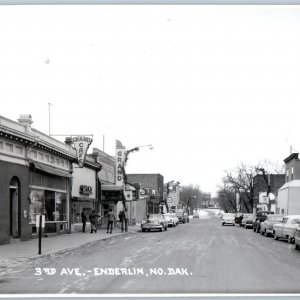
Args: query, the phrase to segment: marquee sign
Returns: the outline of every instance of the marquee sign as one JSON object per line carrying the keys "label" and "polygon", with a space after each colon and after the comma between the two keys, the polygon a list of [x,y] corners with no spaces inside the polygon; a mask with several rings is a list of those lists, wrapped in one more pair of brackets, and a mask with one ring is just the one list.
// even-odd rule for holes
{"label": "marquee sign", "polygon": [[82,185],[80,185],[80,193],[85,195],[89,195],[92,194],[92,186]]}
{"label": "marquee sign", "polygon": [[124,176],[123,172],[125,157],[125,148],[120,141],[117,140],[116,143],[116,156],[117,164],[116,181],[116,185],[121,186],[123,186],[124,180],[123,176]]}
{"label": "marquee sign", "polygon": [[88,149],[90,144],[92,143],[92,139],[88,137],[80,136],[76,137],[72,137],[72,142],[76,150],[77,154],[78,164],[80,168],[83,168],[87,152]]}

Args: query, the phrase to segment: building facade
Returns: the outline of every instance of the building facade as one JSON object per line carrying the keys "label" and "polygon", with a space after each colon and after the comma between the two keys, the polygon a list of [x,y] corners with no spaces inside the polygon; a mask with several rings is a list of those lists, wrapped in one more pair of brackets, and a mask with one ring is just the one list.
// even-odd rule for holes
{"label": "building facade", "polygon": [[298,158],[299,153],[293,153],[284,160],[286,172],[285,173],[285,182],[283,186],[279,189],[278,194],[277,209],[276,207],[277,213],[281,214],[286,215],[300,214],[300,161]]}
{"label": "building facade", "polygon": [[143,196],[148,195],[147,200],[146,210],[146,214],[151,214],[155,213],[156,214],[161,212],[161,207],[164,202],[163,196],[164,192],[164,177],[160,174],[127,174],[128,181],[132,183],[138,183],[140,187],[141,193]]}
{"label": "building facade", "polygon": [[[258,174],[253,177],[253,207],[257,210],[269,210],[276,211],[276,205],[278,194],[278,190],[284,185],[285,181],[285,174],[266,174],[266,179],[262,174]],[[269,197],[267,197],[268,187],[269,185],[269,192],[275,196],[274,200]]]}
{"label": "building facade", "polygon": [[70,200],[73,168],[72,164],[76,159],[76,155],[74,150],[70,146],[56,140],[30,127],[33,123],[31,115],[21,115],[17,122],[8,119],[0,116],[0,244],[9,243],[16,239],[23,240],[27,240],[31,238],[37,237],[36,215],[45,215],[45,223],[44,234],[47,235],[64,233],[70,231]]}

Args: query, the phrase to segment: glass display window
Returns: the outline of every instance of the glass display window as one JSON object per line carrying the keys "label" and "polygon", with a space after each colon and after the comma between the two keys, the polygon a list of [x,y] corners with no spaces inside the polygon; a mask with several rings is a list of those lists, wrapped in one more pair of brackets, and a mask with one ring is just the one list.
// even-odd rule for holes
{"label": "glass display window", "polygon": [[36,215],[39,215],[44,213],[44,191],[40,190],[36,190],[32,189],[30,193],[30,209],[29,218],[30,223],[35,223],[36,221]]}

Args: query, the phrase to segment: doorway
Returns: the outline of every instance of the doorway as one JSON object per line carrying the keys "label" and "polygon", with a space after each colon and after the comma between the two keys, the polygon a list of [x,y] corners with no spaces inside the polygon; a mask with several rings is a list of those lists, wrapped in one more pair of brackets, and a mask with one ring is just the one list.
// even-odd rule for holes
{"label": "doorway", "polygon": [[11,179],[10,186],[10,234],[12,238],[20,238],[21,234],[21,215],[20,194],[20,187],[19,180],[16,176]]}

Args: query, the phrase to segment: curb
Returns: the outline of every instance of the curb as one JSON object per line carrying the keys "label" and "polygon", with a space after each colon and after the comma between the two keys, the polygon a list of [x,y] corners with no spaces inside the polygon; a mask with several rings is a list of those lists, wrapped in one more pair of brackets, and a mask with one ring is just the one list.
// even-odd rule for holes
{"label": "curb", "polygon": [[[10,269],[14,269],[20,267],[20,265],[24,264],[24,262],[34,262],[40,259],[40,258],[44,258],[48,257],[50,258],[57,254],[63,254],[69,251],[76,250],[88,245],[92,245],[97,243],[115,238],[126,235],[133,235],[137,234],[138,231],[134,232],[127,232],[116,234],[118,235],[110,236],[110,235],[104,238],[102,238],[71,247],[67,247],[63,249],[56,250],[39,255],[40,254],[36,254],[32,256],[14,257],[4,258],[2,261],[0,258],[0,277],[6,275],[8,270]],[[12,261],[17,261],[15,260],[20,260],[20,264],[18,264],[11,266],[9,262]],[[3,272],[1,272],[1,267],[7,269]]]}

